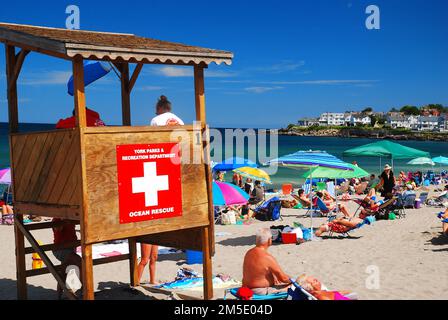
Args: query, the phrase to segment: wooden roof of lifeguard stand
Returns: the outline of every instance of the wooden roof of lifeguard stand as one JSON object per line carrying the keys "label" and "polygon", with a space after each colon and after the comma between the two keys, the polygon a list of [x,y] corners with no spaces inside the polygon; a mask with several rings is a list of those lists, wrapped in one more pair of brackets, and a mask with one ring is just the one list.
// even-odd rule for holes
{"label": "wooden roof of lifeguard stand", "polygon": [[[11,162],[16,214],[15,218],[18,297],[22,299],[27,298],[26,281],[27,277],[51,272],[60,285],[65,285],[58,272],[58,266],[54,266],[44,252],[55,249],[54,245],[39,246],[29,231],[55,226],[55,223],[25,226],[23,222],[23,215],[31,211],[35,214],[78,220],[81,226],[81,241],[72,245],[81,245],[83,257],[83,290],[85,299],[93,299],[93,265],[117,261],[123,258],[106,258],[101,261],[92,261],[92,243],[128,237],[130,253],[123,257],[130,260],[131,286],[138,282],[136,275],[136,240],[154,243],[202,250],[204,255],[204,298],[211,298],[213,294],[211,267],[211,255],[214,249],[213,206],[211,196],[211,177],[209,171],[209,141],[206,124],[205,107],[204,70],[211,63],[231,65],[233,56],[232,52],[210,49],[141,37],[131,34],[126,34],[62,29],[5,23],[0,23],[0,42],[5,43],[6,50],[8,107],[10,131]],[[111,194],[115,197],[116,178],[101,182],[102,188],[92,188],[91,181],[102,179],[108,167],[98,168],[107,158],[95,159],[98,154],[111,152],[113,146],[132,134],[133,141],[121,141],[128,143],[168,141],[170,132],[176,128],[131,127],[131,110],[130,95],[144,64],[159,64],[192,66],[194,70],[195,101],[196,121],[200,121],[204,153],[201,166],[190,165],[182,170],[183,197],[189,201],[183,204],[185,213],[181,220],[172,219],[173,226],[167,229],[167,223],[148,222],[134,227],[119,224],[101,211],[113,209],[117,201],[102,201]],[[72,61],[74,82],[74,99],[76,122],[76,129],[29,134],[18,133],[18,109],[17,82],[24,60],[30,51]],[[85,59],[92,60],[109,61],[115,65],[121,74],[122,127],[87,128],[86,121],[83,63]],[[38,270],[26,270],[25,255],[37,251],[48,267]],[[99,141],[109,145],[107,150],[95,149]],[[181,127],[193,137],[193,125]],[[74,148],[75,156],[60,156]],[[53,166],[58,168],[60,175],[50,173]],[[25,248],[24,237],[31,243],[32,247]],[[129,69],[131,62],[136,66],[131,76]],[[99,211],[92,202],[104,207]],[[51,150],[56,144],[60,149]],[[102,221],[109,227],[104,229]],[[101,139],[105,133],[107,138]]]}

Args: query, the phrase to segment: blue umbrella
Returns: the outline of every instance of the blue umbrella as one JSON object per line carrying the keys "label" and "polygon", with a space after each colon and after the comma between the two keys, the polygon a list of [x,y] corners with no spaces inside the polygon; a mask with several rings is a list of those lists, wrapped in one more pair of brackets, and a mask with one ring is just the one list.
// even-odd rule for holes
{"label": "blue umbrella", "polygon": [[[86,87],[93,82],[103,77],[109,73],[111,69],[111,67],[102,63],[98,61],[84,61],[84,82]],[[72,96],[74,93],[73,76],[71,76],[67,84],[68,90],[68,94]]]}
{"label": "blue umbrella", "polygon": [[229,158],[220,163],[216,164],[213,168],[214,171],[231,171],[238,168],[245,167],[253,167],[255,168],[259,166],[254,162],[250,160],[238,157],[232,157],[234,158]]}
{"label": "blue umbrella", "polygon": [[439,164],[443,164],[448,165],[448,157],[439,156],[439,157],[432,158],[432,161]]}
{"label": "blue umbrella", "polygon": [[353,171],[353,169],[348,163],[344,162],[336,157],[324,151],[313,151],[299,151],[295,153],[283,156],[276,159],[271,160],[266,164],[271,165],[275,165],[294,168],[304,168],[323,167],[344,170],[348,170]]}

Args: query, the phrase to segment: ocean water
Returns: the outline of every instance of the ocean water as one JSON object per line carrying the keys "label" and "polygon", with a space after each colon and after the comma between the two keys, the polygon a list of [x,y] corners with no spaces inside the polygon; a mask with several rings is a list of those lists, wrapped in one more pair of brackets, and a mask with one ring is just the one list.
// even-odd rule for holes
{"label": "ocean water", "polygon": [[[299,150],[322,150],[334,155],[348,162],[357,161],[358,165],[369,172],[377,174],[381,173],[379,158],[362,157],[356,158],[345,158],[341,155],[345,150],[365,144],[377,141],[373,139],[357,138],[321,137],[278,136],[278,152],[279,156],[293,153]],[[401,144],[426,151],[430,153],[432,157],[441,156],[439,155],[448,157],[448,142],[422,141],[396,141]],[[304,179],[301,177],[306,170],[297,170],[285,168],[278,168],[277,173],[271,177],[274,188],[278,188],[282,183],[292,183],[295,185],[303,184]],[[10,162],[9,153],[8,123],[0,123],[0,168],[8,167]],[[408,160],[395,160],[394,165],[395,172],[402,170],[406,171],[427,170],[432,169],[436,171],[443,169],[439,166],[432,168],[429,166],[414,166],[405,164]],[[49,130],[53,129],[55,125],[49,124],[22,124],[19,130],[23,132]],[[244,145],[243,150],[234,148],[235,154],[243,152],[247,156],[249,153],[248,146]],[[231,180],[231,173],[226,174],[226,180]],[[216,157],[224,161],[224,156],[218,155]],[[382,159],[381,164],[384,165],[388,160]],[[223,145],[227,144],[223,133]],[[219,129],[220,132],[224,132],[224,129]],[[258,162],[257,159],[251,159]]]}

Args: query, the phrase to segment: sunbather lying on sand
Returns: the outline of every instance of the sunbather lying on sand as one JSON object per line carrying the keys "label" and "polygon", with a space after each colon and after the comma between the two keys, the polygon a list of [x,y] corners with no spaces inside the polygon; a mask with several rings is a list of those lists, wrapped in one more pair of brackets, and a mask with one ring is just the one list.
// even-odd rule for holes
{"label": "sunbather lying on sand", "polygon": [[283,271],[274,257],[268,252],[268,248],[272,245],[272,236],[271,232],[268,228],[264,228],[257,231],[256,238],[256,246],[248,251],[245,256],[243,266],[243,275],[242,286],[250,288],[256,295],[266,295],[284,291],[287,290],[290,283],[290,277],[286,274]]}
{"label": "sunbather lying on sand", "polygon": [[348,219],[345,217],[338,218],[330,222],[321,225],[315,233],[316,236],[320,237],[323,233],[331,231],[337,233],[345,233],[351,230],[359,227],[365,224],[371,224],[372,220],[370,216],[369,219],[365,214],[361,213],[359,216],[359,218],[355,217]]}
{"label": "sunbather lying on sand", "polygon": [[352,294],[347,291],[330,291],[323,287],[320,281],[313,277],[303,274],[298,277],[296,281],[300,286],[319,300],[351,300],[345,296],[350,295]]}

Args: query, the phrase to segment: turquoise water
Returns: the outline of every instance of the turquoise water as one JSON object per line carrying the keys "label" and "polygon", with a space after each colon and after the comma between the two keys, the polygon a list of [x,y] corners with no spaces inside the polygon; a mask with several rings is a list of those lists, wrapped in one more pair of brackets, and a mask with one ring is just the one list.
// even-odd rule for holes
{"label": "turquoise water", "polygon": [[[278,136],[278,150],[279,156],[289,154],[299,150],[324,150],[348,162],[357,161],[359,166],[372,173],[380,174],[380,158],[375,158],[364,157],[356,158],[342,158],[342,151],[355,147],[372,142],[378,141],[373,139],[355,138],[317,137]],[[398,141],[400,144],[430,152],[432,157],[441,155],[448,157],[448,142],[416,141]],[[292,183],[296,185],[302,184],[304,179],[300,177],[306,170],[296,170],[285,168],[279,168],[277,173],[271,177],[275,188],[279,187],[282,183]],[[0,168],[9,167],[9,160],[8,124],[4,123],[0,123]],[[427,170],[431,167],[415,166],[406,165],[407,160],[398,160],[394,162],[395,171],[405,170],[406,171]],[[48,124],[23,124],[20,129],[23,131],[33,131],[48,130],[54,128],[54,125]],[[226,177],[227,181],[231,179],[231,175],[229,172]],[[386,159],[382,159],[382,165],[389,161]],[[244,154],[248,154],[247,146],[245,146]],[[438,166],[435,166],[436,171],[442,169]],[[222,143],[225,144],[225,138]]]}

